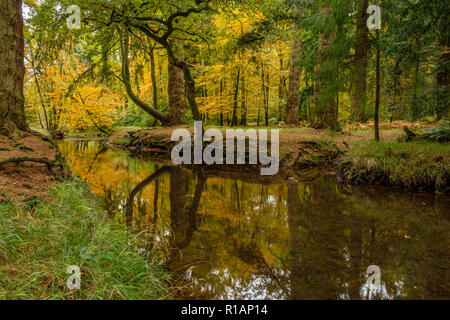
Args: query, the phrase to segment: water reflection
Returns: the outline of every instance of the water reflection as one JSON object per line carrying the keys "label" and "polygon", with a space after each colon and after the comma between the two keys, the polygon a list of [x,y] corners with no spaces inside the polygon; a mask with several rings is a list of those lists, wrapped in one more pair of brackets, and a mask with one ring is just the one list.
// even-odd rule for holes
{"label": "water reflection", "polygon": [[[449,201],[429,195],[380,188],[338,186],[332,177],[322,177],[310,182],[298,182],[294,179],[267,181],[256,183],[243,174],[237,179],[201,170],[190,171],[179,167],[168,167],[130,157],[126,152],[104,148],[95,142],[61,142],[60,147],[75,175],[80,175],[103,200],[110,215],[138,230],[150,230],[153,236],[149,241],[148,248],[157,254],[164,253],[167,266],[177,276],[177,285],[184,287],[178,298],[212,299],[400,299],[449,298]],[[378,265],[381,269],[381,290],[371,290],[366,283],[366,270],[369,265]]]}

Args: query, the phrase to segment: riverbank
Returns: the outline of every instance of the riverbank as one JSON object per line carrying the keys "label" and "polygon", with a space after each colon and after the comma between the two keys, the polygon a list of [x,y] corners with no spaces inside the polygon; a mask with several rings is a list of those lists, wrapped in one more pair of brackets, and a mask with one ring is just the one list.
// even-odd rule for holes
{"label": "riverbank", "polygon": [[340,181],[360,184],[364,183],[375,184],[381,184],[402,187],[412,189],[423,189],[432,190],[441,193],[448,193],[450,189],[450,144],[427,141],[409,142],[410,143],[391,141],[380,142],[370,141],[362,141],[352,148],[337,163],[337,177]]}
{"label": "riverbank", "polygon": [[[70,177],[68,169],[59,166],[59,153],[51,143],[29,133],[15,139],[0,137],[0,162],[9,159],[45,159],[47,163],[24,161],[6,163],[0,170],[0,299],[160,299],[168,296],[170,283],[168,273],[163,269],[162,262],[143,250],[147,236],[143,234],[135,235],[109,217],[99,206],[86,184]],[[70,291],[65,282],[70,275],[66,271],[71,264],[81,267],[81,290]]]}
{"label": "riverbank", "polygon": [[[400,123],[391,125],[385,124],[381,134],[382,142],[376,144],[373,140],[373,132],[369,124],[357,127],[348,127],[343,132],[337,133],[309,128],[272,127],[268,129],[280,129],[280,170],[283,176],[283,171],[304,170],[315,168],[325,168],[328,172],[333,171],[341,182],[357,184],[378,184],[402,187],[412,189],[424,189],[444,193],[449,192],[450,144],[430,141],[406,142],[406,135],[402,128],[406,123]],[[105,142],[108,145],[127,149],[132,155],[146,159],[156,159],[170,164],[171,149],[178,143],[170,141],[172,132],[179,127],[169,128],[162,128],[119,130],[112,133]],[[419,130],[430,125],[416,124],[409,127]],[[225,170],[236,170],[235,166],[213,166]],[[193,127],[186,126],[182,128],[189,130],[193,136]],[[230,128],[216,127],[225,134],[225,130]],[[249,127],[236,129],[247,130]]]}

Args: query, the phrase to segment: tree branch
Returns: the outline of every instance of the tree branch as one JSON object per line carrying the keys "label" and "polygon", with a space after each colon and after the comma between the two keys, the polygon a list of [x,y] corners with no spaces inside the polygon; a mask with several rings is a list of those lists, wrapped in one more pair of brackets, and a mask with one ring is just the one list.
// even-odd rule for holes
{"label": "tree branch", "polygon": [[121,36],[122,69],[122,79],[126,89],[127,93],[131,99],[135,104],[158,120],[167,125],[170,121],[170,117],[154,109],[149,105],[143,101],[138,98],[134,93],[131,86],[130,76],[129,61],[129,42],[128,31],[125,31],[125,35]]}

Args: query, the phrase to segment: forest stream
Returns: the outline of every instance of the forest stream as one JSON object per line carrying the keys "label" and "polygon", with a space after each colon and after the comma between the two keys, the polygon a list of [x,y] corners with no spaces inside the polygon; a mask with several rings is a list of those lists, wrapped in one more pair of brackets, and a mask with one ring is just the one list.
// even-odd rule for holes
{"label": "forest stream", "polygon": [[[91,189],[103,202],[105,213],[138,231],[149,231],[147,250],[152,250],[165,261],[166,267],[172,274],[179,299],[416,299],[449,298],[450,242],[448,238],[450,199],[438,195],[383,187],[340,185],[332,175],[320,175],[307,181],[275,179],[271,181],[247,179],[245,173],[238,177],[168,166],[131,157],[126,151],[108,148],[96,141],[60,141],[58,145],[74,175],[87,182]],[[381,273],[381,286],[379,290],[369,289],[366,271],[370,265],[379,266]]]}

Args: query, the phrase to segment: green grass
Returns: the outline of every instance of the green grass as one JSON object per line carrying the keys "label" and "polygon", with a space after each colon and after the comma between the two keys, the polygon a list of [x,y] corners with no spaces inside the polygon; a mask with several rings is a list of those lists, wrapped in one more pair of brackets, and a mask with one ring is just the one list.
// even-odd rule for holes
{"label": "green grass", "polygon": [[411,187],[432,187],[438,190],[447,187],[450,173],[450,144],[425,141],[407,143],[390,141],[377,143],[373,141],[365,141],[356,145],[340,163],[340,169],[344,169],[343,172],[345,180],[352,180],[359,175],[365,176],[365,180],[387,179],[390,184]]}
{"label": "green grass", "polygon": [[[0,299],[160,299],[168,294],[169,275],[164,271],[160,260],[139,249],[144,247],[144,236],[130,234],[124,226],[115,225],[97,205],[95,200],[82,182],[72,181],[57,186],[51,193],[53,201],[35,201],[31,206],[5,201],[0,202]],[[69,265],[76,265],[82,267],[81,290],[71,291],[67,288],[66,283],[68,276],[66,270]]]}

